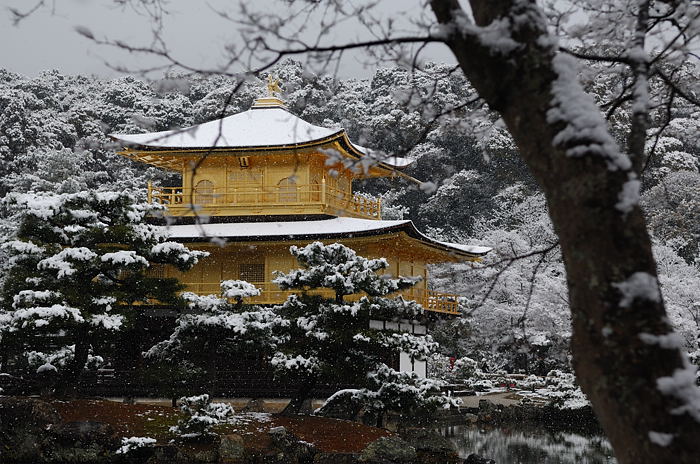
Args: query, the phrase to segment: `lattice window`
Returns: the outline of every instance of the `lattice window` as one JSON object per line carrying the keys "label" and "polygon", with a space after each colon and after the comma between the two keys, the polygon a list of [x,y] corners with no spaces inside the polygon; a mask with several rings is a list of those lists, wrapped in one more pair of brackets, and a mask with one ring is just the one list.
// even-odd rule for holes
{"label": "lattice window", "polygon": [[195,187],[194,204],[199,205],[206,205],[214,203],[214,185],[211,181],[207,180],[202,180],[197,183]]}
{"label": "lattice window", "polygon": [[265,282],[265,267],[264,263],[247,263],[239,265],[239,279],[245,281],[252,283],[260,283]]}
{"label": "lattice window", "polygon": [[296,203],[298,199],[297,194],[297,186],[295,180],[292,178],[288,177],[283,179],[278,182],[279,202],[282,203]]}
{"label": "lattice window", "polygon": [[164,278],[166,277],[165,266],[164,264],[152,263],[151,263],[149,267],[149,271],[148,274],[150,277],[157,278]]}

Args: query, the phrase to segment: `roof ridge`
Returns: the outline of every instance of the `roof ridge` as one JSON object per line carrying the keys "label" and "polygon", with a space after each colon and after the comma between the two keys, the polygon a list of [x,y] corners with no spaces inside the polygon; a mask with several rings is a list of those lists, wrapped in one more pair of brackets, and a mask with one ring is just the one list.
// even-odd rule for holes
{"label": "roof ridge", "polygon": [[279,108],[288,110],[284,102],[280,99],[276,97],[270,96],[266,96],[255,99],[250,109],[256,109]]}

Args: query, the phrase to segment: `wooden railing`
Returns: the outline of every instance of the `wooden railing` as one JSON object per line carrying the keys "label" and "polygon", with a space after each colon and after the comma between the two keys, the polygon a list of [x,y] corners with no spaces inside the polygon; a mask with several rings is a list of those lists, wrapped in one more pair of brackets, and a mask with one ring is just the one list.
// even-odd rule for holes
{"label": "wooden railing", "polygon": [[422,293],[416,301],[420,303],[426,310],[456,315],[460,314],[459,309],[459,296],[455,294],[451,294],[443,293],[431,290],[423,290],[419,289]]}
{"label": "wooden railing", "polygon": [[[414,300],[429,311],[455,315],[459,314],[458,295],[448,294],[420,288],[411,288],[400,293],[406,300]],[[271,282],[252,283],[262,292],[259,296],[249,299],[250,304],[279,304],[286,300],[288,296],[300,292],[295,290],[280,290],[278,286]],[[215,294],[220,294],[220,282],[189,282],[183,284],[187,286],[187,291],[202,295]],[[334,293],[328,289],[308,291],[309,293],[333,297]],[[346,300],[351,301],[359,299],[362,295],[356,294],[345,296]]]}
{"label": "wooden railing", "polygon": [[349,197],[347,193],[329,186],[325,184],[321,184],[322,189],[325,189],[325,204],[334,209],[345,211],[357,216],[375,219],[381,219],[381,200],[376,200],[360,195],[355,194]]}
{"label": "wooden railing", "polygon": [[196,209],[206,212],[207,208],[218,208],[223,207],[243,210],[252,208],[271,209],[284,213],[284,207],[297,208],[306,206],[333,214],[344,212],[352,216],[373,219],[381,219],[381,201],[358,195],[353,195],[333,187],[324,182],[317,184],[300,184],[276,186],[209,188],[163,187],[148,185],[148,201],[166,205],[170,210],[191,209],[194,204]]}

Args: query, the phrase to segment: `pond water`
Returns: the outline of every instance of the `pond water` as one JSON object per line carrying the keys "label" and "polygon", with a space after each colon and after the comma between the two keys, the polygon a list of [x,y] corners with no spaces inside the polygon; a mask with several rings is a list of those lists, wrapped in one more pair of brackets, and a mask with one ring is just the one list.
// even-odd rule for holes
{"label": "pond water", "polygon": [[612,449],[607,439],[600,435],[584,435],[567,432],[559,432],[537,428],[520,428],[508,429],[504,428],[482,429],[472,426],[453,426],[444,428],[440,431],[455,445],[461,457],[465,458],[473,453],[492,459],[498,464],[613,464],[617,462],[613,456]]}

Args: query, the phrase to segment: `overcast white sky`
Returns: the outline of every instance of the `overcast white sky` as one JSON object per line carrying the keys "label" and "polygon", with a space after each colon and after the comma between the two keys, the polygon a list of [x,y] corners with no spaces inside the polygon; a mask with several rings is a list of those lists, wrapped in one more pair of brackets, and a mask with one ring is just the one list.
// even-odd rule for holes
{"label": "overcast white sky", "polygon": [[[101,76],[113,76],[118,74],[107,66],[104,62],[133,68],[156,64],[155,58],[131,55],[121,51],[94,44],[74,31],[75,26],[87,26],[96,36],[122,40],[131,44],[148,45],[151,37],[151,26],[146,18],[138,14],[128,7],[116,7],[113,0],[45,0],[48,6],[39,10],[17,26],[13,26],[8,6],[26,12],[39,0],[0,0],[0,67],[32,77],[44,69],[56,69],[65,74],[95,74]],[[169,0],[170,13],[165,20],[164,37],[177,58],[194,66],[209,68],[216,66],[223,61],[221,51],[226,43],[236,40],[237,34],[233,24],[218,16],[211,8],[220,9],[232,4],[231,0]],[[420,0],[385,0],[379,8],[383,14],[395,16],[401,11],[411,15],[420,11]],[[364,69],[359,54],[348,54],[338,72],[343,77],[360,77],[371,75],[373,69]],[[425,51],[424,58],[444,62],[455,62],[447,47],[435,45]],[[359,32],[357,26],[338,27],[338,38],[347,40]],[[259,0],[257,4],[271,3],[268,0]]]}

